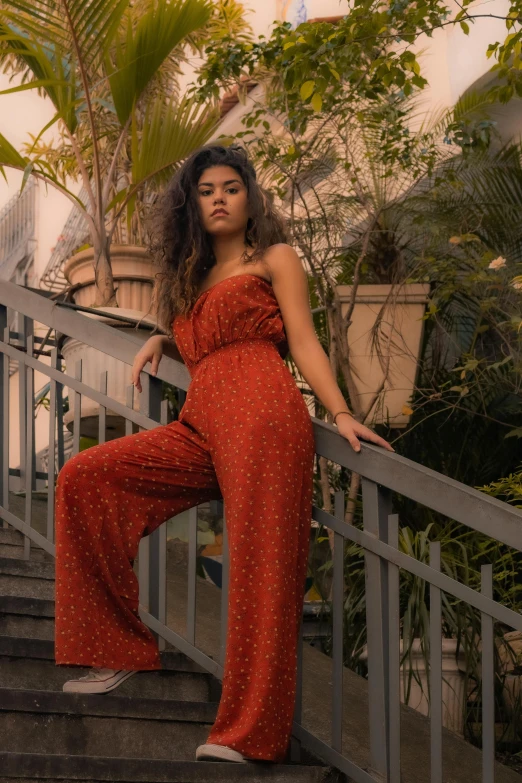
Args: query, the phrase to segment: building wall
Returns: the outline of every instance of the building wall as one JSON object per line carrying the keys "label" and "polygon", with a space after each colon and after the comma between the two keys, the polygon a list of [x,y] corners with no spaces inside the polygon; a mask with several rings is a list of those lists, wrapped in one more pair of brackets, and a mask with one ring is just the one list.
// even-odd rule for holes
{"label": "building wall", "polygon": [[[0,95],[0,132],[21,152],[24,142],[30,142],[30,134],[36,135],[54,115],[54,108],[49,101],[37,95],[36,91],[26,91],[21,94]],[[70,201],[53,189],[42,186],[38,187],[37,205],[37,226],[35,251],[35,274],[37,279],[46,265],[52,248],[56,242],[71,206]],[[19,191],[22,180],[22,172],[5,169],[9,182],[0,177],[0,207]],[[7,89],[14,85],[5,74],[0,74],[0,90]],[[52,139],[52,133],[48,133],[46,138]]]}

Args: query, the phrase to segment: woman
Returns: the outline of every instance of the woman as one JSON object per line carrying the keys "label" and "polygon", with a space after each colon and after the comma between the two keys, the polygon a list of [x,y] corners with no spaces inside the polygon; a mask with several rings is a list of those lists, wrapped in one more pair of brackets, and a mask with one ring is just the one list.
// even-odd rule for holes
{"label": "woman", "polygon": [[169,518],[208,499],[225,498],[230,558],[228,631],[222,697],[207,743],[198,749],[196,759],[283,761],[287,752],[294,711],[298,631],[304,592],[311,516],[314,439],[309,411],[283,359],[289,350],[300,372],[335,419],[340,432],[358,452],[360,437],[393,451],[389,444],[351,417],[314,330],[309,304],[307,278],[297,253],[286,244],[283,224],[256,181],[255,171],[241,147],[206,146],[193,154],[178,171],[161,200],[154,219],[155,235],[152,250],[163,267],[154,290],[159,322],[172,337],[152,336],[137,354],[132,371],[132,383],[141,391],[140,372],[149,361],[154,376],[163,354],[185,362],[193,379],[177,422],[93,447],[71,458],[59,474],[56,501],[56,663],[93,667],[88,675],[65,683],[65,692],[107,693],[138,671],[161,669],[156,639],[138,617],[138,582],[132,567],[141,540]]}

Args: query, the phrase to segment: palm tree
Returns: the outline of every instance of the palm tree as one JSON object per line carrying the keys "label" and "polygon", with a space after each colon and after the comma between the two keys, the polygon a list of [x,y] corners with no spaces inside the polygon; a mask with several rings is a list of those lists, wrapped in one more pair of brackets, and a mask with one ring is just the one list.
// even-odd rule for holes
{"label": "palm tree", "polygon": [[[174,51],[180,52],[185,43],[195,44],[202,37],[212,15],[212,5],[206,0],[156,0],[147,4],[118,0],[18,0],[0,3],[0,64],[23,74],[21,83],[3,93],[37,89],[50,99],[56,111],[53,118],[21,152],[0,133],[0,170],[7,166],[24,172],[22,187],[30,176],[50,184],[72,201],[85,217],[94,251],[96,290],[96,306],[117,306],[110,260],[111,241],[125,214],[129,227],[144,185],[158,182],[170,175],[180,161],[209,139],[219,120],[218,112],[201,106],[194,100],[179,96],[175,88],[166,100],[161,77]],[[70,178],[80,180],[86,197],[82,200],[69,187]],[[41,140],[51,126],[58,130],[58,139],[50,146]]]}

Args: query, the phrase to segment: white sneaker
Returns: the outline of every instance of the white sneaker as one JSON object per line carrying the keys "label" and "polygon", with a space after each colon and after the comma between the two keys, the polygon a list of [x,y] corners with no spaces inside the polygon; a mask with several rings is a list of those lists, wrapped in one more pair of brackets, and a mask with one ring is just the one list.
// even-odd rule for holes
{"label": "white sneaker", "polygon": [[228,747],[215,744],[205,744],[198,747],[196,751],[196,760],[207,761],[225,761],[241,763],[248,763],[249,760],[240,753]]}
{"label": "white sneaker", "polygon": [[63,691],[70,693],[103,694],[111,691],[117,687],[130,677],[138,672],[136,671],[117,670],[106,668],[92,668],[85,676],[67,681],[63,686]]}

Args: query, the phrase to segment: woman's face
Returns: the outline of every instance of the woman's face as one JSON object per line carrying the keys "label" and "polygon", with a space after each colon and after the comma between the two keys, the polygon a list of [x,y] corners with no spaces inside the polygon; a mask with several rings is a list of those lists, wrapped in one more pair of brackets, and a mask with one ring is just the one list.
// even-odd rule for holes
{"label": "woman's face", "polygon": [[247,189],[239,173],[233,167],[221,165],[208,168],[204,170],[198,182],[198,193],[197,197],[204,229],[211,235],[219,236],[236,234],[245,230],[249,215]]}

